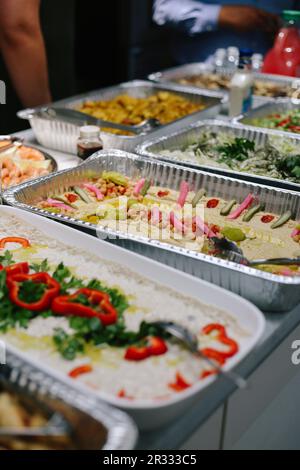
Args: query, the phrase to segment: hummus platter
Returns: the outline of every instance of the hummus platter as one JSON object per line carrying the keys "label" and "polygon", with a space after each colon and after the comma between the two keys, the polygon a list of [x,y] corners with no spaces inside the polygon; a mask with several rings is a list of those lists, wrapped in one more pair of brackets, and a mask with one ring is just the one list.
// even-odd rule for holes
{"label": "hummus platter", "polygon": [[[70,185],[68,189],[61,193],[55,192],[35,204],[38,210],[50,214],[61,214],[67,218],[77,219],[99,227],[152,239],[181,247],[188,250],[222,258],[222,253],[219,253],[211,239],[224,238],[237,244],[249,260],[280,258],[295,258],[300,256],[300,222],[293,219],[292,209],[280,214],[266,212],[263,202],[255,195],[250,192],[244,200],[227,200],[207,193],[205,187],[194,188],[186,181],[182,179],[179,191],[153,184],[150,178],[131,178],[114,171],[103,171],[101,176],[79,182],[74,186]],[[300,276],[299,266],[282,266],[262,265],[257,268],[271,273],[286,276]]]}
{"label": "hummus platter", "polygon": [[[197,334],[202,352],[218,364],[226,367],[243,356],[262,333],[263,321],[256,308],[229,293],[174,271],[174,284],[179,276],[183,286],[186,281],[205,286],[206,292],[214,290],[214,299],[222,292],[224,309],[183,294],[160,283],[143,276],[124,265],[79,248],[77,239],[86,244],[88,237],[91,246],[108,253],[117,251],[116,258],[134,259],[139,257],[73,230],[43,219],[11,209],[6,209],[1,212],[0,227],[1,246],[0,295],[0,338],[24,356],[33,360],[74,384],[78,383],[92,393],[98,393],[109,401],[116,400],[118,404],[126,402],[132,405],[144,401],[156,404],[168,402],[172,398],[207,385],[216,372],[206,361],[194,356],[151,323],[162,318],[182,324]],[[254,332],[251,314],[238,316],[235,312],[237,302],[243,302],[245,309],[253,309],[258,317]],[[59,240],[63,232],[65,239],[73,239],[73,247]],[[143,258],[143,265],[146,273],[149,265],[156,264]],[[43,231],[37,228],[42,219],[45,225]],[[225,309],[231,304],[233,313]],[[169,268],[161,267],[160,269],[170,272]]]}

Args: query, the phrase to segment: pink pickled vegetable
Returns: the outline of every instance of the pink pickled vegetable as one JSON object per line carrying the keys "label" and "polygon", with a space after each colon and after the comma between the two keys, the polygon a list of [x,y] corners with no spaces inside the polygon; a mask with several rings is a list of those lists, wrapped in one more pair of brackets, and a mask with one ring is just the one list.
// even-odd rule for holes
{"label": "pink pickled vegetable", "polygon": [[216,235],[205,223],[199,216],[195,216],[197,217],[194,217],[193,221],[196,225],[198,229],[199,229],[209,238],[216,237]]}
{"label": "pink pickled vegetable", "polygon": [[299,276],[299,273],[298,273],[287,268],[283,270],[280,273],[281,275],[286,276]]}
{"label": "pink pickled vegetable", "polygon": [[190,189],[189,190],[189,185],[187,182],[183,181],[181,184],[180,188],[180,192],[179,197],[177,203],[182,207],[183,207],[185,203]]}
{"label": "pink pickled vegetable", "polygon": [[133,192],[134,196],[138,196],[140,193],[144,185],[146,180],[144,179],[146,178],[142,178],[142,179],[138,181],[135,187]]}
{"label": "pink pickled vegetable", "polygon": [[46,201],[48,205],[52,207],[57,208],[63,209],[67,211],[72,211],[73,209],[69,206],[65,204],[64,203],[50,198]]}
{"label": "pink pickled vegetable", "polygon": [[152,209],[151,214],[151,222],[155,225],[159,224],[161,216],[161,213],[158,207],[156,206],[155,205]]}
{"label": "pink pickled vegetable", "polygon": [[184,224],[177,218],[173,211],[170,214],[170,223],[174,226],[175,230],[181,233],[185,233],[186,232],[186,228]]}
{"label": "pink pickled vegetable", "polygon": [[295,228],[292,233],[291,236],[293,238],[298,237],[296,236],[300,236],[300,230],[296,228]]}
{"label": "pink pickled vegetable", "polygon": [[97,199],[98,200],[100,201],[104,199],[104,195],[101,193],[100,189],[95,186],[95,185],[89,183],[86,183],[82,184],[82,187],[89,190],[90,191],[94,193]]}
{"label": "pink pickled vegetable", "polygon": [[244,211],[250,207],[253,202],[255,198],[254,195],[250,194],[247,197],[239,207],[231,214],[228,217],[229,220],[233,220],[238,218]]}

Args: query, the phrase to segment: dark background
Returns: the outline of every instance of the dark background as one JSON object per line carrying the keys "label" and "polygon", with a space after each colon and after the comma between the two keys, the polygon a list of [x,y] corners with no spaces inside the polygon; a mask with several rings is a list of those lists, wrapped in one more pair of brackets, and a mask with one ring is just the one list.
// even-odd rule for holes
{"label": "dark background", "polygon": [[[107,86],[131,79],[138,78],[145,78],[149,73],[172,65],[168,47],[167,33],[154,25],[152,21],[152,6],[153,0],[42,0],[41,15],[42,25],[46,43],[49,67],[51,89],[54,100],[64,98],[82,92]],[[16,113],[22,106],[10,85],[8,76],[0,56],[0,79],[5,80],[7,87],[7,104],[0,106],[0,134],[8,133],[17,130],[28,127],[27,121],[22,121],[16,118]]]}

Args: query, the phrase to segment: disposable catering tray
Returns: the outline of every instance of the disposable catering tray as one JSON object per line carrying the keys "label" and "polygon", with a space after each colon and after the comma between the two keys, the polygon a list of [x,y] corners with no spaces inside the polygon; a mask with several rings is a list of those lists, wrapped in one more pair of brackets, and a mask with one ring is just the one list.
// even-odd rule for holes
{"label": "disposable catering tray", "polygon": [[[267,117],[268,115],[286,113],[284,112],[300,109],[300,100],[290,100],[282,99],[277,101],[274,103],[267,103],[252,110],[247,113],[237,117],[233,119],[233,123],[261,130],[262,128],[254,126],[251,122],[254,119]],[[293,136],[291,137],[299,136],[299,133],[288,132],[280,130],[275,129],[271,129],[274,133],[286,136]]]}
{"label": "disposable catering tray", "polygon": [[[148,81],[137,81],[139,80],[125,83],[115,86],[95,91],[77,96],[54,103],[53,106],[72,108],[77,108],[88,100],[109,100],[121,94],[127,94],[134,97],[143,98],[150,96],[161,91],[169,91],[185,98],[195,103],[202,103],[207,107],[203,110],[189,115],[166,125],[160,126],[159,130],[152,131],[147,135],[163,135],[168,131],[175,131],[179,129],[184,125],[204,119],[216,117],[221,109],[223,98],[222,94],[215,92],[201,92],[201,90],[189,91],[179,86],[158,84]],[[77,147],[76,145],[79,133],[79,127],[73,124],[41,118],[37,114],[41,108],[27,109],[19,112],[18,116],[23,119],[28,119],[39,143],[46,147],[70,153],[77,153]],[[135,136],[126,136],[102,132],[102,137],[105,148],[115,148],[123,150],[132,150],[140,143],[144,140],[147,134]]]}
{"label": "disposable catering tray", "polygon": [[117,171],[131,177],[139,177],[139,175],[151,180],[156,184],[178,190],[183,179],[193,187],[198,188],[205,188],[211,196],[242,200],[251,192],[258,197],[261,203],[265,204],[266,210],[276,214],[281,214],[288,210],[292,211],[295,218],[300,220],[300,193],[279,189],[273,189],[269,187],[183,167],[139,157],[116,150],[106,152],[100,152],[85,163],[74,169],[64,171],[52,176],[46,176],[34,182],[22,185],[5,192],[4,197],[7,203],[15,207],[31,211],[80,228],[89,231],[131,250],[230,290],[253,302],[263,310],[272,311],[288,311],[297,305],[300,300],[300,277],[287,277],[275,275],[257,270],[200,253],[195,252],[156,240],[107,229],[63,215],[49,213],[33,206],[42,199],[61,191],[66,191],[73,185],[93,175],[101,175],[104,170]]}
{"label": "disposable catering tray", "polygon": [[[70,257],[73,250],[91,256],[99,263],[99,279],[101,281],[102,262],[111,264],[113,270],[123,273],[126,282],[129,275],[131,283],[136,276],[136,289],[142,288],[143,281],[155,283],[165,289],[169,296],[173,291],[180,303],[180,298],[203,303],[221,310],[230,317],[238,327],[239,352],[224,365],[225,371],[234,368],[253,350],[261,339],[265,329],[266,322],[262,313],[251,303],[232,293],[213,285],[111,244],[74,229],[23,210],[2,206],[0,210],[0,216],[13,217],[18,219],[20,228],[23,224],[28,230],[34,229],[49,240],[49,251],[62,244],[70,248]],[[6,341],[8,354],[12,352],[17,359],[21,359],[21,367],[15,366],[14,370],[23,374],[35,378],[37,383],[56,394],[61,390],[60,384],[66,386],[70,403],[77,406],[77,402],[89,410],[93,409],[94,418],[97,408],[98,400],[121,409],[132,416],[140,429],[156,429],[172,422],[194,404],[199,402],[205,394],[209,394],[216,381],[217,376],[211,376],[199,381],[184,391],[152,400],[147,398],[125,398],[101,389],[100,382],[97,387],[95,382],[89,383],[89,379],[73,380],[66,372],[69,368],[64,359],[49,358],[37,340],[25,351],[21,344],[12,341],[9,336],[0,335],[0,339]],[[120,426],[116,430],[115,439],[119,428],[119,448],[133,446],[134,440],[133,428],[127,427],[127,440],[124,442],[124,427]],[[142,378],[148,369],[144,370],[141,362],[137,367],[137,373]],[[150,310],[149,312],[164,318],[164,312],[155,312]],[[156,301],[159,306],[160,294],[157,290]],[[110,415],[106,413],[102,420],[108,419]],[[188,321],[182,312],[183,322]],[[212,312],[208,312],[208,317],[210,322]],[[113,447],[114,441],[111,437],[110,446]],[[78,399],[77,391],[84,400]],[[52,378],[59,383],[53,384]],[[201,310],[199,315],[206,315]],[[31,365],[35,369],[32,374]],[[63,399],[66,394],[62,391]],[[91,276],[98,276],[95,272]],[[126,384],[127,377],[123,380]]]}
{"label": "disposable catering tray", "polygon": [[[203,75],[210,73],[216,73],[216,70],[213,65],[204,63],[192,63],[183,65],[171,68],[151,74],[147,77],[156,83],[173,84],[177,81],[188,76]],[[300,90],[300,80],[296,78],[269,74],[258,73],[254,73],[254,78],[262,82],[269,82],[275,85],[289,86],[295,90],[295,97],[299,96]],[[255,99],[261,103],[277,101],[278,97],[256,96]],[[233,71],[224,67],[217,72],[219,74],[231,78],[233,75]],[[194,85],[180,85],[191,90],[214,91],[214,90],[202,87],[198,87]],[[226,97],[228,96],[228,91],[224,90],[217,90],[215,89]]]}
{"label": "disposable catering tray", "polygon": [[[42,364],[34,365],[25,359],[19,354],[14,352],[10,346],[6,345],[5,362],[0,368],[0,393],[5,392],[17,397],[22,405],[40,413],[54,425],[54,423],[68,433],[69,448],[79,450],[128,450],[134,448],[137,438],[137,431],[132,419],[123,412],[93,398],[89,397],[67,385],[52,376],[49,372],[45,372]],[[51,445],[56,447],[50,432],[42,438],[35,439],[38,445]],[[7,434],[5,434],[4,429],[0,427],[0,447],[7,439]],[[27,436],[25,443],[29,444],[33,441]],[[32,428],[33,435],[39,431]],[[15,431],[23,432],[21,428]],[[64,437],[61,446],[65,442]]]}
{"label": "disposable catering tray", "polygon": [[[167,136],[147,140],[137,147],[136,152],[141,156],[200,169],[241,179],[244,179],[272,186],[281,187],[298,191],[300,190],[300,184],[281,179],[264,176],[246,172],[239,172],[235,170],[220,168],[213,166],[198,164],[187,157],[179,160],[170,156],[161,155],[160,152],[168,150],[180,150],[192,144],[195,144],[203,132],[228,133],[236,137],[248,139],[255,142],[257,146],[263,146],[268,140],[270,136],[278,136],[277,132],[270,130],[253,128],[239,125],[217,120],[207,120],[207,121],[190,125],[180,131]],[[286,136],[285,141],[291,145],[300,144],[300,135]]]}

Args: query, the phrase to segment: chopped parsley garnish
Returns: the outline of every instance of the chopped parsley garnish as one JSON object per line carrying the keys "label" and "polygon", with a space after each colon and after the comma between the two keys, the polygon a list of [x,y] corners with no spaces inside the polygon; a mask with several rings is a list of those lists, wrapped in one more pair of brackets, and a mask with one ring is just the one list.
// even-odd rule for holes
{"label": "chopped parsley garnish", "polygon": [[233,160],[243,161],[249,159],[249,153],[255,151],[255,142],[244,138],[235,138],[233,143],[227,143],[217,148],[218,151],[222,156],[220,161],[227,162],[225,163],[230,164],[230,161]]}

